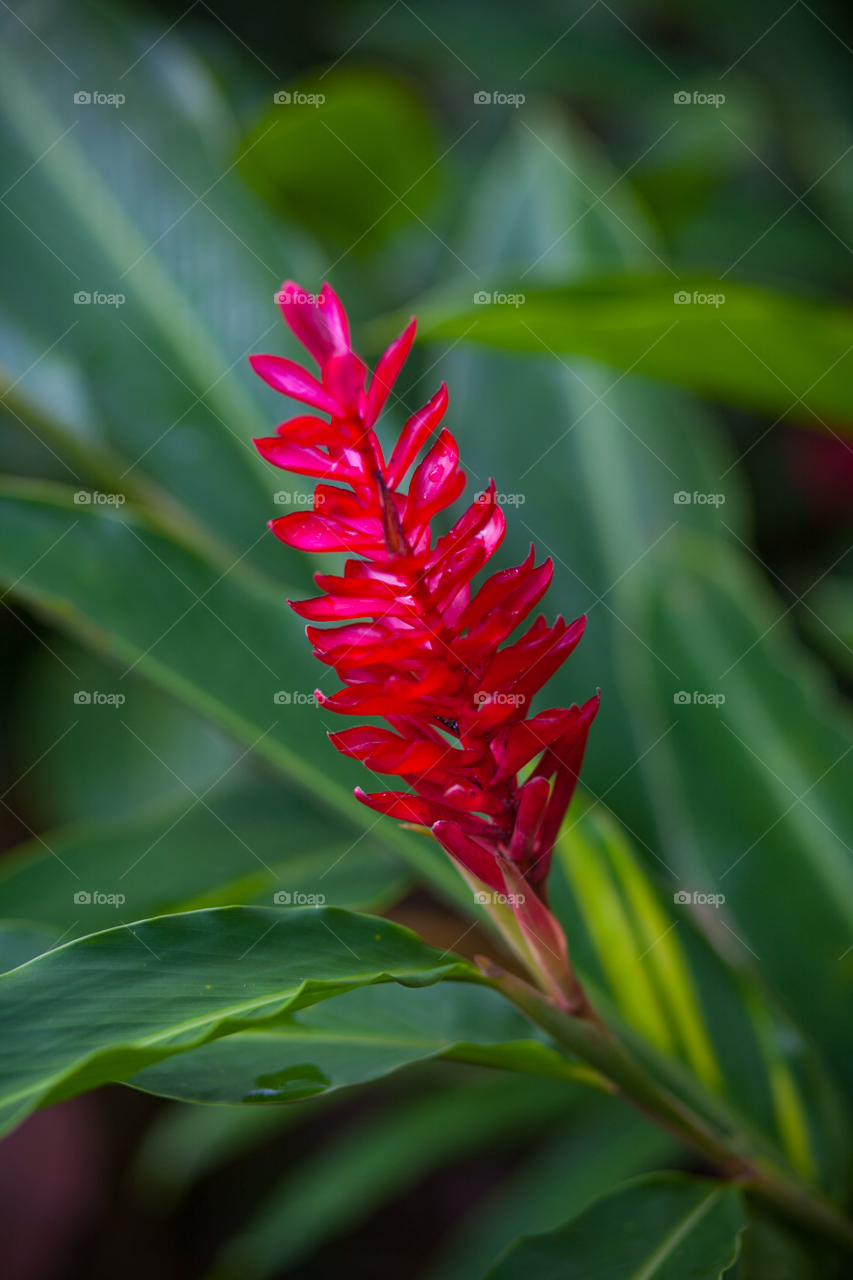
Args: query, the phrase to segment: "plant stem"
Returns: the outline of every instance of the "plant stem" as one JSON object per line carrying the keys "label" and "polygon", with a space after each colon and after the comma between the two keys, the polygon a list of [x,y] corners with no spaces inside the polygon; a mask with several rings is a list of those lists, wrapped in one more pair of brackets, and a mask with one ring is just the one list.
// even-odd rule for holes
{"label": "plant stem", "polygon": [[853,1255],[853,1223],[816,1189],[800,1182],[762,1156],[743,1155],[744,1140],[720,1134],[671,1091],[656,1081],[602,1022],[564,1013],[549,999],[517,977],[478,957],[481,970],[505,997],[560,1044],[600,1072],[616,1086],[622,1095],[645,1115],[718,1165],[725,1176],[743,1184],[745,1190],[766,1200],[806,1228],[828,1238]]}

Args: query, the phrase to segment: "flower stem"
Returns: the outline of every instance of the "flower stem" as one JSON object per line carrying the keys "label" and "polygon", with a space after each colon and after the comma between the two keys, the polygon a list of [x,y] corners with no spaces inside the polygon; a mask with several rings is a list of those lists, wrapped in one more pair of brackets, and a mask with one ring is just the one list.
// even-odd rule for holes
{"label": "flower stem", "polygon": [[477,958],[482,972],[505,997],[562,1046],[599,1071],[615,1085],[621,1094],[644,1114],[717,1165],[725,1177],[739,1181],[747,1191],[767,1201],[807,1229],[824,1236],[853,1255],[853,1223],[816,1189],[798,1180],[764,1156],[744,1152],[750,1146],[744,1135],[722,1135],[666,1087],[658,1083],[606,1026],[597,1019],[572,1016],[528,984],[489,961]]}

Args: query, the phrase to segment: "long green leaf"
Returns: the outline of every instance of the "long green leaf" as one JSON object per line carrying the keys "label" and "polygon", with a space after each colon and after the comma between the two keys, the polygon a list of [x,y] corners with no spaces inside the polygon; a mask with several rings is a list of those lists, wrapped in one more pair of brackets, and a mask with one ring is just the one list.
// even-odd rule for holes
{"label": "long green leaf", "polygon": [[305,643],[302,628],[281,595],[238,569],[225,577],[193,548],[180,543],[142,513],[127,510],[109,515],[89,506],[75,506],[70,493],[60,488],[10,483],[0,501],[0,579],[41,613],[105,655],[142,674],[232,734],[281,771],[325,811],[350,823],[356,835],[371,830],[450,896],[460,896],[463,882],[434,844],[401,831],[397,823],[380,820],[352,797],[351,788],[364,780],[363,770],[340,756],[326,740],[330,718],[313,704],[313,691],[325,678]]}
{"label": "long green leaf", "polygon": [[[62,411],[51,415],[72,448],[59,447],[87,489],[92,480],[78,469],[108,456],[119,462],[117,488],[152,481],[216,530],[216,537],[276,576],[297,576],[307,561],[259,534],[279,483],[257,458],[250,439],[269,425],[275,398],[259,387],[244,359],[277,326],[272,297],[284,274],[316,271],[316,258],[307,236],[275,223],[234,174],[235,123],[212,75],[175,33],[167,32],[151,45],[147,26],[114,10],[108,20],[77,0],[59,14],[23,24],[8,10],[1,19],[4,47],[0,93],[0,171],[7,194],[4,215],[8,243],[1,274],[8,329],[36,347],[32,361],[10,367],[25,397],[45,402],[46,371],[39,358],[52,346],[76,368],[87,398],[86,437],[66,431]],[[125,100],[118,108],[76,104],[71,84],[55,80],[57,47],[84,85],[119,84]],[[11,411],[38,438],[44,425],[22,403]],[[15,344],[0,341],[0,363],[8,364]],[[97,295],[123,298],[117,305],[97,304]],[[75,306],[80,292],[96,300]]]}
{"label": "long green leaf", "polygon": [[263,1104],[299,1100],[382,1077],[410,1063],[441,1057],[512,1069],[568,1081],[586,1081],[587,1077],[546,1043],[547,1039],[492,991],[455,984],[444,984],[414,993],[387,988],[354,991],[300,1013],[270,1029],[228,1036],[158,1064],[127,1080],[132,1086],[187,1102]]}
{"label": "long green leaf", "polygon": [[[587,638],[549,687],[549,701],[578,701],[599,685],[605,694],[585,762],[584,781],[623,820],[669,895],[687,891],[692,901],[679,912],[695,919],[730,965],[758,974],[793,1019],[830,1054],[838,1074],[849,1080],[849,1019],[844,1017],[853,973],[853,891],[851,810],[844,787],[844,761],[853,733],[813,663],[797,646],[749,551],[749,525],[738,467],[711,419],[684,393],[563,356],[534,360],[457,346],[448,358],[454,420],[465,465],[481,481],[494,474],[499,491],[518,500],[505,543],[507,558],[519,559],[532,537],[540,554],[556,562],[550,607],[569,617],[588,611]],[[487,197],[494,214],[489,257],[476,265],[498,277],[509,265],[547,251],[560,215],[564,166],[585,172],[570,131],[557,119],[538,140],[520,126],[504,142],[473,201]],[[524,224],[515,220],[520,186],[545,153]],[[692,894],[725,894],[726,903],[699,911]],[[694,693],[727,697],[720,707],[692,702]],[[583,246],[576,240],[575,276],[584,275]],[[720,504],[692,502],[694,493],[725,499]],[[610,271],[633,269],[613,256]],[[645,223],[631,223],[645,240]],[[674,697],[686,690],[690,706]],[[683,491],[691,503],[673,502]]]}
{"label": "long green leaf", "polygon": [[64,940],[113,926],[119,918],[136,918],[201,907],[249,903],[272,906],[275,893],[294,895],[310,895],[327,905],[368,908],[388,904],[401,895],[410,879],[403,866],[369,837],[358,841],[344,824],[318,812],[274,781],[249,780],[244,786],[218,789],[157,806],[131,819],[83,823],[44,832],[25,846],[7,854],[0,866],[0,915],[44,921],[66,931]]}
{"label": "long green leaf", "polygon": [[853,428],[853,396],[849,390],[853,341],[853,311],[838,304],[779,294],[763,288],[691,273],[593,278],[546,290],[520,272],[497,287],[487,279],[489,303],[478,303],[471,288],[463,299],[442,304],[428,298],[418,306],[421,340],[464,340],[534,355],[587,356],[614,367],[677,384],[706,395],[826,430],[841,423]]}
{"label": "long green leaf", "polygon": [[679,1145],[619,1101],[587,1099],[578,1108],[575,1114],[464,1218],[428,1275],[429,1280],[478,1280],[499,1251],[518,1237],[554,1230],[623,1180],[679,1157]]}
{"label": "long green leaf", "polygon": [[55,949],[0,978],[0,1025],[3,1029],[0,1057],[0,1112],[3,1128],[9,1128],[42,1103],[60,1100],[109,1080],[122,1080],[159,1061],[224,1035],[260,1027],[272,1019],[368,983],[395,981],[418,987],[453,976],[477,983],[478,973],[473,967],[427,945],[409,931],[386,921],[332,908],[284,910],[234,907],[161,917],[91,935]]}
{"label": "long green leaf", "polygon": [[579,1280],[598,1274],[617,1280],[717,1280],[737,1258],[747,1219],[739,1192],[731,1186],[675,1174],[657,1174],[634,1180],[595,1202],[570,1223],[552,1234],[522,1239],[487,1273],[490,1280]]}

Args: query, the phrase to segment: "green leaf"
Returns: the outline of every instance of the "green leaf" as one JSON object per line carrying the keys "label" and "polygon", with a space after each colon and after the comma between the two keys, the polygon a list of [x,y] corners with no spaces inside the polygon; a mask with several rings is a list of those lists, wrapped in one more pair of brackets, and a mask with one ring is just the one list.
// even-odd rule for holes
{"label": "green leaf", "polygon": [[[685,921],[660,901],[658,893],[636,858],[624,833],[606,812],[580,794],[557,843],[557,872],[553,884],[555,909],[564,920],[582,967],[592,949],[596,960],[593,981],[603,976],[622,1017],[659,1049],[682,1060],[711,1091],[725,1093],[738,1108],[758,1119],[765,1132],[782,1146],[790,1163],[805,1177],[816,1177],[814,1145],[820,1142],[820,1126],[814,1105],[821,1088],[801,1070],[809,1054],[791,1025],[785,1025],[759,988],[742,974],[736,982]],[[654,1008],[658,1022],[650,1022],[647,1009],[637,1010],[639,998]],[[665,1039],[655,1037],[662,1023],[671,1030]],[[612,932],[612,919],[622,922],[618,933]],[[587,936],[578,933],[578,916]],[[568,883],[564,888],[559,872],[564,872]]]}
{"label": "green leaf", "polygon": [[849,580],[830,575],[809,591],[797,610],[799,622],[813,643],[837,669],[848,677],[853,673],[853,587]]}
{"label": "green leaf", "polygon": [[655,1174],[629,1182],[594,1203],[564,1227],[550,1234],[522,1239],[487,1273],[490,1280],[575,1280],[599,1274],[613,1280],[715,1280],[737,1259],[741,1235],[748,1222],[738,1189],[730,1185],[673,1174]]}
{"label": "green leaf", "polygon": [[[567,705],[603,688],[602,710],[592,732],[583,772],[587,788],[620,818],[663,886],[663,898],[685,890],[692,900],[675,915],[695,920],[730,969],[766,984],[775,1003],[830,1055],[839,1078],[849,1082],[849,1021],[838,1012],[847,1007],[853,973],[853,937],[850,850],[853,840],[843,768],[853,733],[828,684],[787,631],[783,611],[751,563],[748,520],[737,465],[714,422],[687,394],[580,360],[523,358],[457,346],[447,357],[453,423],[467,469],[478,478],[495,475],[498,491],[519,499],[504,545],[505,563],[518,562],[533,538],[539,555],[555,559],[549,609],[569,617],[588,613],[586,639],[548,686],[548,704]],[[505,139],[482,184],[494,212],[487,266],[497,280],[512,264],[548,251],[561,219],[565,166],[586,173],[571,133],[557,118],[539,140],[522,129]],[[759,1099],[754,1062],[760,1064],[764,1104],[772,1104],[755,1032],[729,977],[712,1036],[715,1041],[725,1023],[724,1005],[746,1029],[749,1053],[724,1034],[716,1053],[723,1066],[749,1080],[750,1112]],[[523,225],[515,219],[519,186],[540,159],[541,167]],[[673,503],[678,492],[724,497],[725,504]],[[724,893],[726,904],[699,911],[693,893]],[[826,1144],[837,1151],[838,1117],[820,1121]],[[727,696],[721,707],[692,704],[693,691]],[[563,238],[576,248],[575,274],[583,274],[583,246],[572,231]],[[703,1009],[710,1024],[713,1008],[703,979]],[[690,692],[690,707],[673,701],[681,689]],[[633,220],[634,233],[646,240],[647,225]],[[825,1083],[810,1091],[817,1101],[828,1093]],[[632,269],[614,256],[610,271]]]}
{"label": "green leaf", "polygon": [[736,1266],[727,1275],[727,1280],[766,1280],[770,1277],[778,1277],[782,1280],[831,1280],[839,1274],[837,1253],[813,1236],[800,1233],[788,1223],[763,1211],[753,1203],[747,1205],[749,1226],[742,1239],[742,1249]]}
{"label": "green leaf", "polygon": [[550,1046],[546,1038],[492,990],[458,984],[443,984],[416,993],[387,987],[354,991],[304,1011],[271,1029],[227,1036],[147,1069],[126,1082],[147,1091],[190,1102],[263,1104],[293,1101],[377,1079],[410,1063],[440,1057],[520,1070],[574,1082],[585,1077]]}
{"label": "green leaf", "polygon": [[57,943],[58,935],[56,931],[42,925],[23,920],[5,920],[0,920],[0,973],[4,973],[20,966],[47,951]]}
{"label": "green leaf", "polygon": [[[706,1088],[693,1101],[710,1118],[714,1113],[714,1094],[724,1096],[740,1115],[741,1129],[757,1126],[800,1174],[840,1191],[840,1145],[847,1128],[834,1093],[808,1046],[752,978],[731,971],[680,913],[663,901],[614,820],[581,791],[559,837],[551,885],[553,908],[565,926],[576,963],[599,1008],[607,1015],[612,1000],[623,1037],[637,1031],[645,1040],[634,1041],[636,1053],[647,1058],[649,1044],[668,1055],[665,1060],[654,1054],[647,1060],[654,1073],[665,1062],[685,1064]],[[637,991],[647,1002],[656,1001],[657,1016],[671,1031],[664,1044],[649,1033],[649,1017],[637,1017]],[[690,1080],[680,1067],[669,1083],[681,1096],[691,1096]],[[613,916],[622,922],[620,935],[613,937],[609,922]],[[614,949],[621,963],[614,966]]]}
{"label": "green leaf", "polygon": [[[386,69],[337,67],[287,85],[288,100],[270,105],[242,145],[239,170],[254,188],[277,209],[295,218],[311,231],[348,248],[369,251],[401,224],[415,219],[436,192],[438,150],[433,128],[421,99],[408,81]],[[300,104],[299,97],[322,98],[326,100]]]}
{"label": "green leaf", "polygon": [[352,787],[364,781],[363,769],[342,757],[328,742],[329,716],[312,704],[313,691],[327,676],[312,656],[301,625],[280,593],[237,568],[226,577],[194,548],[176,541],[156,522],[129,508],[109,514],[89,506],[76,506],[66,489],[10,483],[0,501],[0,578],[33,608],[128,670],[132,668],[220,726],[272,764],[328,814],[348,822],[356,835],[375,830],[374,839],[395,850],[450,897],[462,895],[462,880],[435,843],[402,831],[396,823],[380,820],[351,796]]}
{"label": "green leaf", "polygon": [[425,944],[409,931],[380,919],[331,908],[284,910],[232,907],[162,917],[92,935],[57,948],[0,978],[0,1024],[3,1030],[0,1058],[0,1117],[6,1130],[39,1105],[63,1099],[111,1080],[122,1080],[172,1055],[235,1032],[261,1029],[265,1022],[362,985],[391,981],[418,987],[452,976],[476,983],[481,980],[473,967]]}
{"label": "green leaf", "polygon": [[420,340],[461,340],[545,356],[552,354],[591,357],[613,367],[677,384],[718,399],[828,430],[828,424],[853,426],[853,397],[850,387],[853,310],[838,304],[781,294],[756,286],[689,272],[650,276],[604,276],[545,290],[520,272],[509,278],[482,281],[485,293],[524,301],[476,304],[473,289],[442,304],[428,297],[417,304]]}
{"label": "green leaf", "polygon": [[476,1150],[514,1146],[546,1127],[577,1104],[576,1092],[554,1082],[498,1079],[478,1081],[395,1106],[352,1125],[300,1165],[273,1190],[259,1212],[225,1248],[210,1273],[218,1280],[260,1280],[310,1252],[326,1239],[352,1228],[385,1200],[418,1183],[432,1168]]}
{"label": "green leaf", "polygon": [[[176,34],[166,33],[152,45],[146,22],[77,5],[52,18],[35,16],[26,27],[4,11],[4,50],[0,80],[0,173],[7,196],[7,248],[0,276],[5,312],[0,329],[0,362],[19,385],[5,402],[19,428],[62,456],[78,488],[105,488],[129,495],[151,484],[215,529],[216,540],[277,576],[309,581],[306,559],[261,535],[279,482],[257,456],[250,439],[268,428],[277,397],[261,388],[244,359],[278,324],[272,298],[284,272],[316,274],[316,258],[306,237],[276,223],[233,173],[234,120],[209,71]],[[120,108],[77,105],[70,88],[55,81],[53,48],[60,48],[82,83],[112,85],[125,69]],[[55,345],[74,375],[76,403],[58,393],[39,357]],[[79,293],[124,298],[122,303],[75,305]]]}
{"label": "green leaf", "polygon": [[[15,775],[24,774],[22,785],[15,789],[15,800],[23,809],[38,812],[41,821],[56,826],[79,820],[116,819],[126,822],[159,805],[163,807],[208,791],[221,777],[236,783],[247,768],[235,743],[160,689],[133,673],[125,679],[115,667],[60,636],[49,639],[50,650],[38,646],[23,672],[15,726]],[[80,690],[90,697],[90,702],[79,701]]]}
{"label": "green leaf", "polygon": [[[42,833],[28,844],[7,854],[0,866],[0,914],[49,922],[65,932],[64,940],[113,926],[117,921],[203,907],[249,903],[273,906],[275,893],[297,894],[320,895],[327,905],[378,910],[402,895],[411,879],[401,865],[368,836],[354,844],[352,834],[330,815],[322,815],[275,781],[249,780],[242,786],[200,792],[154,808],[130,820],[82,823]],[[92,900],[77,900],[80,890]]]}
{"label": "green leaf", "polygon": [[[824,1045],[843,1079],[848,1079],[849,1027],[837,1014],[849,995],[853,967],[842,960],[853,934],[853,867],[849,855],[853,834],[843,760],[853,748],[853,725],[834,707],[826,680],[795,646],[780,602],[771,596],[751,565],[721,540],[685,537],[672,541],[653,587],[653,608],[647,633],[650,645],[666,666],[642,664],[649,681],[637,695],[638,713],[645,711],[651,733],[664,717],[677,723],[677,751],[667,745],[650,760],[650,780],[662,804],[664,790],[678,794],[680,811],[672,827],[670,856],[690,887],[724,892],[726,910],[704,915],[703,924],[722,951],[744,965],[756,959],[798,1022]],[[692,704],[693,690],[723,693],[726,702],[717,708]],[[678,689],[687,689],[691,704],[664,709]]]}
{"label": "green leaf", "polygon": [[428,1280],[478,1280],[499,1251],[519,1236],[555,1230],[589,1203],[625,1179],[677,1158],[682,1150],[672,1139],[622,1102],[612,1099],[600,1100],[590,1097],[582,1102],[568,1120],[463,1219],[428,1276]]}

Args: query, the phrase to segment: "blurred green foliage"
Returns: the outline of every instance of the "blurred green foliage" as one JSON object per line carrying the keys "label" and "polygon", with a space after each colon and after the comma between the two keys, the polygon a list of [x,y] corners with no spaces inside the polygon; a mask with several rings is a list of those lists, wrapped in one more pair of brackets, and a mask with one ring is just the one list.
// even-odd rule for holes
{"label": "blurred green foliage", "polygon": [[[272,303],[285,276],[316,290],[328,272],[370,352],[416,309],[423,338],[380,431],[389,439],[443,377],[470,483],[517,496],[501,563],[517,562],[531,542],[557,566],[548,612],[589,613],[587,640],[548,692],[549,703],[605,691],[578,800],[553,875],[553,901],[595,999],[651,1064],[706,1107],[735,1106],[743,1124],[843,1204],[848,1194],[853,912],[851,466],[853,123],[850,13],[838,6],[733,6],[473,3],[171,6],[145,10],[73,0],[3,19],[0,168],[6,253],[0,268],[0,566],[4,668],[4,869],[0,878],[2,968],[115,923],[116,907],[74,902],[80,888],[125,896],[121,920],[244,903],[270,907],[277,890],[323,893],[334,906],[384,911],[417,885],[458,914],[460,938],[477,918],[455,873],[427,841],[371,816],[350,798],[361,772],[330,749],[317,708],[274,696],[326,685],[285,600],[309,592],[314,563],[264,532],[291,480],[261,465],[250,444],[289,411],[246,368],[250,351],[297,352]],[[455,1019],[476,989],[380,987],[336,997],[277,1029],[247,1030],[148,1065],[134,1084],[166,1098],[239,1098],[262,1078],[310,1094],[329,1083],[350,1087],[289,1109],[167,1107],[140,1150],[136,1184],[166,1212],[225,1177],[245,1212],[213,1229],[216,1275],[335,1274],[353,1231],[437,1171],[492,1158],[489,1186],[433,1232],[424,1256],[389,1263],[443,1280],[477,1280],[516,1237],[557,1231],[546,1243],[517,1245],[494,1272],[509,1277],[599,1215],[616,1225],[632,1212],[664,1235],[707,1200],[702,1258],[728,1266],[744,1211],[728,1192],[656,1177],[581,1210],[626,1177],[690,1162],[689,1154],[610,1098],[569,1081],[554,1049],[501,1022],[450,1061],[423,1062],[464,1039]],[[739,1280],[842,1275],[831,1257],[751,1207],[735,1273]],[[126,1078],[137,1046],[86,1076],[52,1044],[65,1080]],[[725,894],[724,908],[692,910],[672,900],[680,890]],[[47,1021],[82,1032],[58,981]],[[122,931],[109,936],[131,972],[151,959]],[[248,1198],[246,1160],[284,1160]],[[525,296],[519,307],[475,302],[481,290]],[[123,93],[120,107],[74,101],[78,92]],[[725,694],[718,709],[677,701],[692,691]],[[675,303],[678,292],[725,295],[721,306]],[[122,705],[74,702],[79,690],[125,696]],[[723,495],[722,504],[673,503],[675,493]],[[76,501],[77,493],[124,495],[123,505]],[[104,1019],[95,979],[87,1034]],[[142,984],[137,1035],[151,1015]]]}

